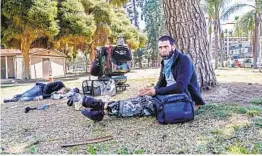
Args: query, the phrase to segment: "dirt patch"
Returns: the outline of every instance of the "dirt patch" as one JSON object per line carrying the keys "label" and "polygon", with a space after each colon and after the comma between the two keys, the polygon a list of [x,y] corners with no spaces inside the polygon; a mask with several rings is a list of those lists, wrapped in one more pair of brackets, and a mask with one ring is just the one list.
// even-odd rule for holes
{"label": "dirt patch", "polygon": [[262,98],[262,85],[257,83],[253,84],[249,83],[219,83],[217,87],[212,89],[209,91],[204,91],[203,96],[203,97],[207,103],[238,103],[244,105],[250,104],[251,101],[257,98]]}

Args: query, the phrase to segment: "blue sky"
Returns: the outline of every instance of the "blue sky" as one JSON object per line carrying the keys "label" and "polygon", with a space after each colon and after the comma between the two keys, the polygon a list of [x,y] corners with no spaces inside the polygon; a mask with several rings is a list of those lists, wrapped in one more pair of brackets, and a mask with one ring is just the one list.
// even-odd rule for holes
{"label": "blue sky", "polygon": [[[235,22],[234,20],[235,16],[239,16],[240,17],[249,11],[252,10],[252,7],[246,7],[242,9],[233,14],[229,17],[229,19],[222,21],[221,20],[221,24],[225,24],[226,25],[222,25],[222,29],[224,29],[233,30],[234,25],[230,24],[226,24],[226,23],[230,23]],[[227,5],[228,7],[233,5],[237,3],[243,3],[247,4],[254,5],[255,1],[253,0],[231,0],[231,2]]]}
{"label": "blue sky", "polygon": [[[222,20],[221,22],[223,31],[224,29],[233,30],[233,25],[231,24],[227,24],[225,23],[230,23],[234,22],[234,20],[235,16],[239,16],[240,17],[252,9],[251,7],[246,7],[242,9],[231,15],[227,20]],[[237,3],[244,3],[254,5],[255,1],[256,0],[228,0],[230,1],[227,6],[228,7],[233,5]],[[145,28],[145,24],[144,21],[139,20],[139,25],[140,29],[144,29]],[[140,12],[141,10],[139,9],[138,11]]]}

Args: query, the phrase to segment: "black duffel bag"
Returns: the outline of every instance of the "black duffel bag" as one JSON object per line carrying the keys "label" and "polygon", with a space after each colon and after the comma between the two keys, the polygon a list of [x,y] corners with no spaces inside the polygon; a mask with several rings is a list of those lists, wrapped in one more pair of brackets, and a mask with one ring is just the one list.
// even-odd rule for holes
{"label": "black duffel bag", "polygon": [[158,95],[154,97],[155,103],[156,117],[159,123],[164,124],[171,124],[184,122],[192,120],[194,120],[194,102],[189,99],[187,95],[183,94],[174,94],[172,95]]}

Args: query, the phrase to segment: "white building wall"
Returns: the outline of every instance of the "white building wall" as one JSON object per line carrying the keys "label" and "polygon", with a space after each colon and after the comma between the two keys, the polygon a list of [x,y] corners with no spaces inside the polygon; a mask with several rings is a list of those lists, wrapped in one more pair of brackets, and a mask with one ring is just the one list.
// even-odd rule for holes
{"label": "white building wall", "polygon": [[31,57],[31,62],[30,71],[31,77],[32,79],[36,79],[43,78],[43,67],[42,58],[40,57]]}
{"label": "white building wall", "polygon": [[64,68],[65,70],[64,66],[64,63],[65,59],[63,58],[50,58],[51,64],[52,73],[53,77],[60,76],[65,76],[65,73]]}
{"label": "white building wall", "polygon": [[[30,75],[32,79],[39,79],[43,78],[43,65],[42,58],[45,58],[40,56],[34,56],[30,58],[31,65],[30,66]],[[50,58],[49,56],[51,65],[52,72],[52,76],[54,77],[61,76],[65,76],[65,58],[60,58],[56,57]],[[15,61],[15,69],[16,79],[22,79],[23,75],[23,57],[21,56],[16,56]],[[47,56],[46,58],[48,58]]]}
{"label": "white building wall", "polygon": [[16,61],[15,65],[16,77],[16,79],[22,79],[23,75],[23,57],[21,56],[16,56],[16,60],[15,63]]}

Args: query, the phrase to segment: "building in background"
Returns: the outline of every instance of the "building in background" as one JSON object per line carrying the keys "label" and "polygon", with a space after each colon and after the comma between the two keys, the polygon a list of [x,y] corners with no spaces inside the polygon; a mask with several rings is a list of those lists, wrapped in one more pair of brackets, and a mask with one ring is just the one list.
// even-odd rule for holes
{"label": "building in background", "polygon": [[[53,77],[65,76],[66,70],[65,63],[66,59],[66,55],[58,51],[54,50],[49,50],[42,48],[32,48],[34,49],[30,49],[30,75],[31,79],[48,79],[48,78],[50,74],[51,73]],[[23,57],[21,51],[17,49],[1,49],[1,79],[22,79],[23,77]]]}
{"label": "building in background", "polygon": [[[249,37],[239,37],[229,36],[225,36],[224,43],[224,48],[222,52],[223,54],[227,56],[227,58],[233,57],[236,58],[252,58],[253,56],[252,45],[251,38]],[[213,37],[212,40],[212,55],[214,56],[215,47],[214,44],[215,42]],[[260,54],[262,50],[262,38],[261,36],[260,43]],[[261,56],[261,55],[262,54],[258,55]]]}

